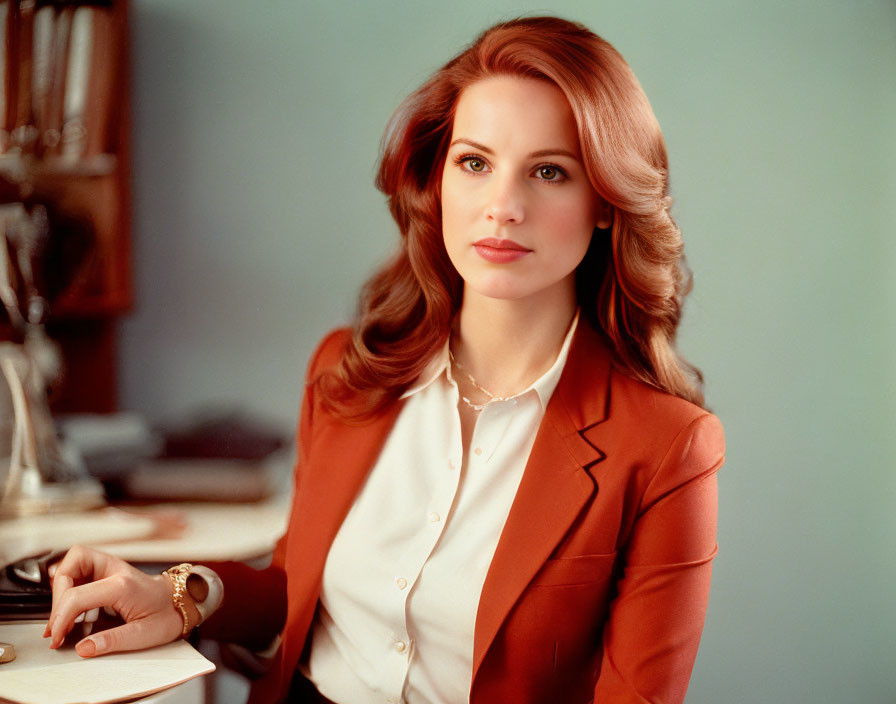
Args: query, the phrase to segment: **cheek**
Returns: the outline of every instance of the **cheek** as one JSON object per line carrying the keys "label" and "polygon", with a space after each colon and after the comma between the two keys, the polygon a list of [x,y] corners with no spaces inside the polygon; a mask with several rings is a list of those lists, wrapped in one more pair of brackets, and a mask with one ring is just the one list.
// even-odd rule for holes
{"label": "cheek", "polygon": [[594,229],[596,225],[597,213],[596,201],[586,197],[570,195],[571,197],[557,200],[549,210],[545,211],[546,223],[556,234],[563,244],[573,250],[581,250],[582,254],[587,250]]}
{"label": "cheek", "polygon": [[447,245],[455,236],[459,235],[464,223],[468,222],[470,218],[469,198],[463,197],[462,190],[458,186],[456,179],[449,175],[442,178],[440,200],[443,236]]}
{"label": "cheek", "polygon": [[440,206],[443,222],[451,217],[454,209],[454,204],[456,200],[453,185],[450,178],[445,171],[441,179],[439,196],[440,200]]}

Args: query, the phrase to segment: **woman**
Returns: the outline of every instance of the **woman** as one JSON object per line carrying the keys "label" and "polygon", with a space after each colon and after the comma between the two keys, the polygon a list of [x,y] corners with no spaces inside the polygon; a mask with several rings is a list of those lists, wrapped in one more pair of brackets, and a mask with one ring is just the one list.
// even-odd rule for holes
{"label": "woman", "polygon": [[495,25],[401,104],[387,130],[378,178],[402,234],[400,252],[366,286],[356,327],[333,333],[321,343],[309,366],[299,428],[296,485],[290,522],[269,569],[258,571],[233,563],[177,567],[166,576],[149,577],[112,558],[78,547],[57,568],[48,636],[57,647],[79,612],[109,604],[129,623],[78,643],[82,656],[165,643],[201,621],[203,635],[277,651],[269,669],[253,688],[253,702],[290,701],[524,702],[683,701],[702,629],[716,544],[716,473],[723,461],[723,437],[718,419],[703,410],[699,374],[675,353],[674,338],[688,284],[679,232],[668,212],[666,152],[659,128],[636,78],[614,48],[583,27],[557,18],[528,18]]}

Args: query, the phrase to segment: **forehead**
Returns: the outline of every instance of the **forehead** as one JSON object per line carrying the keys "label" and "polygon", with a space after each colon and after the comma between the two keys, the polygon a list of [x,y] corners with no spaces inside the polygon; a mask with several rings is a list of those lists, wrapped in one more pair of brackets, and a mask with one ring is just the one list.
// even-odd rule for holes
{"label": "forehead", "polygon": [[541,80],[508,76],[494,76],[473,83],[462,91],[456,108],[451,139],[466,138],[496,149],[512,147],[532,151],[548,148],[564,149],[578,153],[579,147],[577,128],[572,110],[563,92],[553,83]]}

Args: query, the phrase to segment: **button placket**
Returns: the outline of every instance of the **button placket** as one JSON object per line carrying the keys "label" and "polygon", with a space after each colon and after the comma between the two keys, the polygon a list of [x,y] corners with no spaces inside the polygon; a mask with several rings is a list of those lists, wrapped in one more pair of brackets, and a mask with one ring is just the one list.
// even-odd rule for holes
{"label": "button placket", "polygon": [[488,407],[477,420],[471,441],[471,454],[477,463],[486,463],[491,459],[502,440],[510,424],[513,414],[509,412],[517,405],[517,399],[509,399]]}
{"label": "button placket", "polygon": [[389,634],[388,641],[384,644],[387,649],[386,659],[382,664],[383,670],[388,673],[383,692],[387,695],[387,701],[399,701],[408,677],[410,662],[409,656],[410,652],[409,640],[406,635],[393,632]]}
{"label": "button placket", "polygon": [[[412,539],[408,550],[396,565],[393,575],[393,594],[400,599],[401,604],[406,605],[414,587],[434,549],[443,531],[446,517],[456,498],[460,477],[457,471],[449,474],[444,474],[436,481],[431,490],[430,500],[420,518],[421,522],[428,529],[419,531]],[[407,629],[407,620],[405,615],[404,624]]]}

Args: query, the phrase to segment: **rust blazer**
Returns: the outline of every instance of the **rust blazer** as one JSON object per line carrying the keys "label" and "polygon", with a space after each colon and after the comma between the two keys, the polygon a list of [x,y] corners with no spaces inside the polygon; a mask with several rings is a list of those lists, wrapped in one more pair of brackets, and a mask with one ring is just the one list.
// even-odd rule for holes
{"label": "rust blazer", "polygon": [[[633,379],[616,369],[603,338],[583,320],[577,329],[562,376],[549,403],[482,589],[475,626],[470,702],[477,704],[515,703],[660,702],[683,702],[703,627],[716,544],[717,495],[716,474],[723,462],[724,440],[719,419],[699,407]],[[281,631],[283,641],[271,668],[253,687],[251,702],[274,702],[284,697],[306,641],[319,597],[322,574],[329,547],[399,413],[398,401],[368,424],[349,426],[326,411],[307,384],[300,417],[292,515],[269,568],[259,571],[234,563],[213,565],[225,582],[224,604],[201,628],[205,635],[262,647]],[[308,380],[337,361],[349,333],[337,330],[322,342],[309,366]]]}

